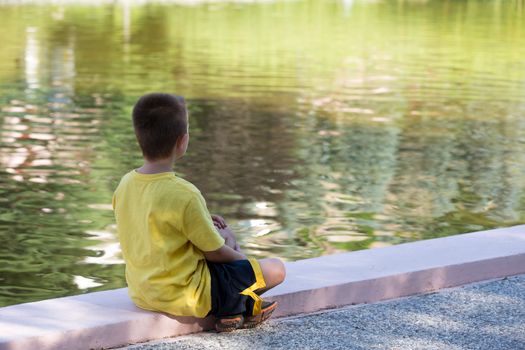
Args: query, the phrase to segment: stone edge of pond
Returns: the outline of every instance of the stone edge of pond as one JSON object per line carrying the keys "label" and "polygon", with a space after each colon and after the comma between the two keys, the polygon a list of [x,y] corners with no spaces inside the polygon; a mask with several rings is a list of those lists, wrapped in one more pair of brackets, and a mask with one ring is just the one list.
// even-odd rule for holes
{"label": "stone edge of pond", "polygon": [[[368,303],[397,298],[480,281],[525,273],[525,225],[511,227],[402,244],[394,246],[332,255],[286,263],[287,277],[284,283],[265,294],[266,298],[280,302],[274,317],[280,317],[307,313],[355,304]],[[210,329],[213,320],[188,317],[174,317],[139,309],[132,304],[125,288],[16,305],[0,308],[0,350],[9,350],[34,348],[43,349],[95,349],[115,347],[141,342],[192,333]]]}

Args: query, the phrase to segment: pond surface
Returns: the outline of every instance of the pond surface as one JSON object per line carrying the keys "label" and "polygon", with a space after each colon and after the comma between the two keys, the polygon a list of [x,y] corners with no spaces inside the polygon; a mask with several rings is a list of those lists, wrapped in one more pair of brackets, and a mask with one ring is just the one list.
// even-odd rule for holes
{"label": "pond surface", "polygon": [[146,91],[167,91],[185,95],[189,101],[191,142],[187,156],[176,167],[176,171],[201,189],[212,212],[222,214],[238,235],[243,249],[253,257],[278,256],[293,260],[525,223],[525,11],[522,1],[309,1],[259,3],[167,4],[94,3],[61,5],[0,3],[0,241],[0,306],[126,286],[111,205],[112,193],[122,175],[142,163],[132,130],[129,112],[135,100]]}

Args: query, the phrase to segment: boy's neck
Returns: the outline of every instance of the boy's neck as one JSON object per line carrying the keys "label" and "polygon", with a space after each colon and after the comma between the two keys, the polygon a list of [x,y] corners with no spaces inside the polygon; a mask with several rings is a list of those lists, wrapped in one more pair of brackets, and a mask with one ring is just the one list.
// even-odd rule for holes
{"label": "boy's neck", "polygon": [[149,161],[145,158],[143,166],[136,170],[140,173],[151,174],[165,172],[169,172],[173,171],[174,161],[170,158],[161,160],[153,161]]}

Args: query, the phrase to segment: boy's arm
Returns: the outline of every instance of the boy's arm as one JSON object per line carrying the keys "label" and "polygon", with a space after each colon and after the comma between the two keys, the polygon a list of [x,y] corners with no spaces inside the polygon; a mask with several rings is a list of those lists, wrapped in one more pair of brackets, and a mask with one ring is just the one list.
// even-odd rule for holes
{"label": "boy's arm", "polygon": [[238,252],[241,252],[240,247],[236,240],[234,235],[230,228],[228,227],[221,229],[216,226],[219,233],[225,240],[225,245],[226,245]]}
{"label": "boy's arm", "polygon": [[203,252],[206,259],[211,262],[223,263],[230,262],[238,260],[246,260],[247,258],[245,255],[239,252],[224,244],[222,247],[214,251]]}

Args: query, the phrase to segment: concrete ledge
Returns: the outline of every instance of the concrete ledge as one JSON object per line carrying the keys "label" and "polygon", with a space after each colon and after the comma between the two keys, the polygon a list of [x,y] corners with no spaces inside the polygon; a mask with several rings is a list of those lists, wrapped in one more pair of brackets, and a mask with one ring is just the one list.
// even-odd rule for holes
{"label": "concrete ledge", "polygon": [[[367,303],[421,293],[483,280],[525,273],[525,225],[404,244],[391,247],[339,254],[287,263],[287,279],[284,283],[264,295],[268,298],[279,301],[280,305],[275,316],[283,316],[360,303]],[[164,314],[145,311],[135,307],[127,297],[127,289],[114,290],[11,306],[0,308],[0,350],[29,349],[82,349],[105,348],[201,331],[212,327],[212,320],[187,317],[170,317]]]}

